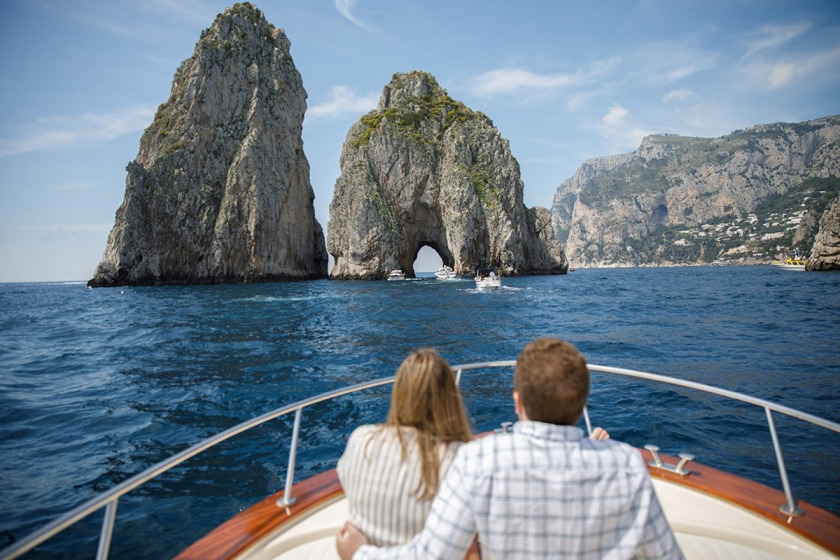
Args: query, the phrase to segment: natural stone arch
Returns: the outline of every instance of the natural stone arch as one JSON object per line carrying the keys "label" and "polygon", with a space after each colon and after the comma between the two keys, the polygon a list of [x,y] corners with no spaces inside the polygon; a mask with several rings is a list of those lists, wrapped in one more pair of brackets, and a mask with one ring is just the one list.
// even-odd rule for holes
{"label": "natural stone arch", "polygon": [[443,257],[433,248],[427,245],[421,245],[413,262],[413,270],[416,275],[418,271],[429,272],[435,271],[440,267],[444,265]]}
{"label": "natural stone arch", "polygon": [[396,267],[413,276],[413,263],[422,245],[431,246],[458,275],[472,273],[477,266],[495,266],[505,275],[565,273],[568,267],[562,248],[554,237],[546,208],[525,208],[518,162],[511,155],[509,145],[487,117],[451,99],[429,73],[396,74],[381,96],[378,107],[351,127],[342,149],[341,174],[336,183],[330,209],[327,246],[334,259],[332,279],[382,279]]}
{"label": "natural stone arch", "polygon": [[448,249],[448,247],[439,247],[436,242],[420,241],[417,245],[413,253],[413,258],[411,259],[412,267],[412,272],[415,273],[413,269],[414,265],[418,258],[421,250],[425,247],[427,247],[433,251],[441,260],[443,266],[453,267],[454,263],[451,253]]}

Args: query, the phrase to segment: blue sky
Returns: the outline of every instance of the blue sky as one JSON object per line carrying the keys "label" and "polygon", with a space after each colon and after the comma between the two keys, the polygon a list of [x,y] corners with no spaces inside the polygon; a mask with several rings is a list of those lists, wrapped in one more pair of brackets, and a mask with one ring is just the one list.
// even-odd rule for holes
{"label": "blue sky", "polygon": [[[432,73],[453,98],[488,115],[509,142],[522,170],[526,205],[550,206],[554,192],[588,158],[634,150],[646,134],[660,132],[713,137],[755,124],[802,121],[840,113],[840,2],[800,0],[605,0],[601,1],[527,0],[267,0],[256,3],[271,24],[284,29],[292,44],[291,53],[309,96],[304,128],[304,149],[310,163],[317,217],[326,230],[342,144],[351,124],[371,109],[394,73],[421,70]],[[136,157],[143,129],[151,123],[156,107],[168,98],[172,78],[181,61],[189,57],[200,35],[231,2],[208,0],[0,0],[0,282],[88,280],[99,262],[125,187],[125,166]]]}

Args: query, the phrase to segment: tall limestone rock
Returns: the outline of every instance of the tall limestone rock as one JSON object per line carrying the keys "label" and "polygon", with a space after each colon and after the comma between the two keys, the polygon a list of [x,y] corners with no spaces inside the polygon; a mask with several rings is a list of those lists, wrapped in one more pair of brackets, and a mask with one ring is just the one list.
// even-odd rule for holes
{"label": "tall limestone rock", "polygon": [[212,26],[203,32],[192,56],[183,62],[176,72],[168,101],[159,107],[153,122],[142,135],[137,159],[128,165],[125,196],[91,286],[241,282],[327,277],[327,256],[323,230],[315,218],[308,162],[303,151],[301,132],[307,96],[289,52],[290,43],[282,30],[268,24],[260,11],[248,3],[234,5],[216,18]]}
{"label": "tall limestone rock", "polygon": [[824,213],[820,221],[820,225],[810,257],[807,262],[805,270],[818,271],[840,270],[840,195],[833,200]]}
{"label": "tall limestone rock", "polygon": [[526,209],[523,202],[523,186],[518,165],[508,145],[488,118],[451,99],[430,74],[415,72],[395,75],[383,91],[377,108],[350,127],[341,156],[341,174],[336,183],[328,227],[327,246],[335,261],[330,277],[340,279],[360,278],[369,279],[385,278],[390,270],[400,268],[413,277],[413,264],[422,246],[432,247],[458,274],[472,274],[478,266],[496,266],[506,275],[547,274],[565,273],[568,266],[562,248],[553,233],[547,208]]}
{"label": "tall limestone rock", "polygon": [[588,160],[557,189],[552,208],[552,224],[573,267],[591,267],[720,263],[739,264],[766,263],[773,259],[786,258],[792,253],[810,254],[820,217],[829,203],[840,191],[840,115],[802,123],[759,125],[718,138],[696,138],[667,135],[647,136],[635,152]]}

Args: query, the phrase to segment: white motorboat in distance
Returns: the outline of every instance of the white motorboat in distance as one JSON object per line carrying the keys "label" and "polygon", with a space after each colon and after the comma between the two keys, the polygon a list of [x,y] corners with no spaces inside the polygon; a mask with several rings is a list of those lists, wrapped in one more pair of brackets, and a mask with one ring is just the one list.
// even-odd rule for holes
{"label": "white motorboat in distance", "polygon": [[392,280],[405,280],[405,274],[402,270],[396,269],[390,272],[387,278],[387,280],[391,281]]}
{"label": "white motorboat in distance", "polygon": [[476,287],[480,289],[487,288],[497,288],[501,287],[501,276],[497,274],[495,270],[490,268],[485,268],[481,269],[478,269],[475,277]]}
{"label": "white motorboat in distance", "polygon": [[[839,423],[752,396],[704,384],[639,371],[589,364],[590,372],[697,396],[698,403],[720,398],[741,407],[764,409],[782,486],[781,490],[696,462],[691,455],[681,453],[679,458],[661,453],[654,444],[638,450],[646,460],[657,496],[686,559],[823,560],[840,558],[840,516],[795,498],[789,480],[774,416],[783,416],[786,422],[799,420],[809,429],[820,428],[840,434]],[[182,551],[175,560],[263,560],[338,559],[334,537],[348,517],[347,503],[331,461],[322,462],[323,470],[294,484],[299,435],[324,428],[310,416],[302,426],[303,411],[315,405],[394,383],[394,376],[356,384],[285,405],[219,433],[151,467],[81,505],[32,534],[0,550],[0,560],[9,560],[19,557],[80,520],[104,509],[98,557],[107,559],[119,498],[186,461],[233,437],[283,416],[294,415],[287,459],[286,488],[245,509]],[[513,360],[452,366],[460,382],[501,367],[512,378]],[[750,457],[769,466],[774,463],[773,450],[760,456],[753,449]],[[478,436],[490,437],[510,429],[510,422],[500,422],[501,427]],[[700,448],[722,444],[694,433]],[[658,435],[661,445],[675,445],[666,429]],[[753,431],[752,416],[727,417],[726,422],[744,420]],[[710,418],[727,412],[709,405]],[[592,431],[588,409],[584,409],[585,429]],[[825,472],[823,476],[837,478],[837,472]],[[665,410],[661,413],[677,415],[679,411]],[[376,393],[386,399],[387,394],[380,389]],[[370,394],[357,395],[368,400]],[[597,383],[592,396],[597,395]]]}
{"label": "white motorboat in distance", "polygon": [[457,278],[456,274],[452,268],[447,265],[444,265],[436,270],[434,274],[435,278],[439,280],[449,280]]}

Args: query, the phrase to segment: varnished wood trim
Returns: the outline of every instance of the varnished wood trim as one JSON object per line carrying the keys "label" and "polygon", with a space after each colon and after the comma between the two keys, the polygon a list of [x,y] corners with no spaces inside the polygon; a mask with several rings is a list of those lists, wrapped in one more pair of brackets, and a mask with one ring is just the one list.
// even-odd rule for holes
{"label": "varnished wood trim", "polygon": [[292,495],[296,498],[295,504],[288,508],[284,508],[276,504],[283,496],[283,492],[278,492],[251,507],[229,520],[189,547],[177,556],[176,560],[220,560],[234,558],[243,551],[282,526],[295,521],[295,517],[343,493],[334,468],[293,485]]}
{"label": "varnished wood trim", "polygon": [[[672,473],[649,467],[650,476],[675,482],[737,504],[803,536],[840,557],[840,519],[827,511],[805,502],[797,504],[806,513],[800,517],[790,517],[782,513],[779,507],[786,502],[783,492],[699,463],[692,462],[687,465],[692,474],[683,477]],[[277,505],[277,500],[283,497],[283,492],[278,492],[249,508],[217,528],[178,555],[175,560],[230,560],[278,528],[295,521],[294,517],[338,496],[343,493],[334,468],[294,485],[292,494],[298,501],[287,510]],[[645,450],[639,450],[647,462],[652,460],[651,454]],[[659,454],[667,463],[676,463],[676,458]]]}
{"label": "varnished wood trim", "polygon": [[[840,557],[840,519],[829,512],[806,502],[799,502],[798,506],[803,510],[804,515],[797,517],[791,517],[781,512],[780,507],[787,502],[783,492],[744,478],[698,463],[691,462],[685,467],[692,472],[685,477],[649,466],[648,469],[652,477],[669,480],[737,504],[805,537]],[[660,457],[667,463],[676,464],[677,459],[660,453]],[[652,455],[646,450],[640,450],[647,463],[652,461]]]}

